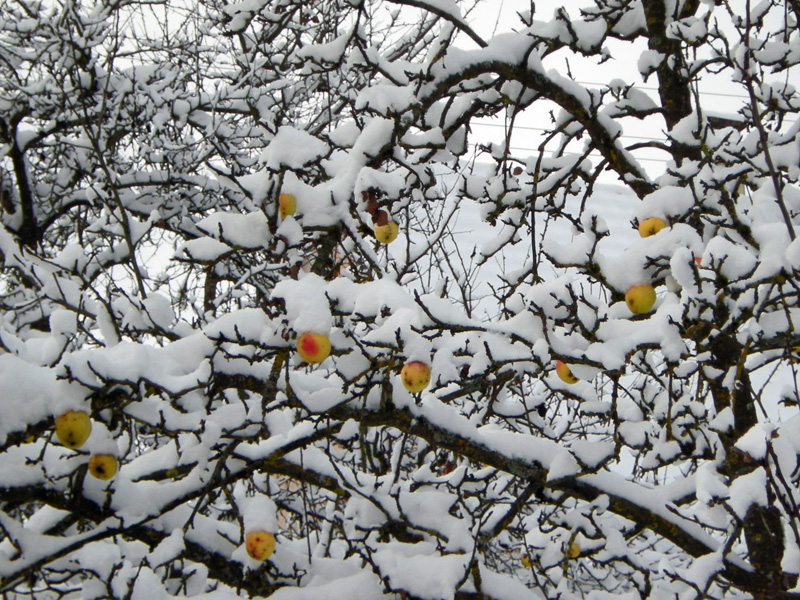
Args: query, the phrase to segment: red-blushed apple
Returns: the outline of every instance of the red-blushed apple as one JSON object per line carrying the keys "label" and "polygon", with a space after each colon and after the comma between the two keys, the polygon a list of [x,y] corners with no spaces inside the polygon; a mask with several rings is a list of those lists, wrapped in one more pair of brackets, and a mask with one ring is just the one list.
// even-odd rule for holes
{"label": "red-blushed apple", "polygon": [[88,469],[89,473],[94,477],[100,480],[106,481],[110,479],[116,474],[118,466],[116,458],[110,454],[94,454],[89,458]]}
{"label": "red-blushed apple", "polygon": [[385,225],[375,225],[373,228],[374,235],[377,241],[382,244],[389,244],[397,238],[399,230],[397,223],[389,219]]}
{"label": "red-blushed apple", "polygon": [[81,447],[87,440],[91,432],[91,420],[88,414],[83,411],[67,411],[55,419],[55,432],[57,437],[61,444],[70,449],[76,449]]}
{"label": "red-blushed apple", "polygon": [[571,371],[567,365],[563,362],[561,360],[557,360],[555,366],[555,370],[558,377],[564,382],[571,385],[579,381],[579,379],[573,375]]}
{"label": "red-blushed apple", "polygon": [[651,217],[641,221],[638,228],[639,233],[642,238],[648,237],[657,233],[666,227],[666,222],[662,219],[658,217]]}
{"label": "red-blushed apple", "polygon": [[279,214],[282,221],[285,217],[294,215],[296,210],[296,200],[294,196],[290,194],[282,193],[279,196],[278,204],[279,208]]}
{"label": "red-blushed apple", "polygon": [[418,393],[425,389],[429,385],[431,376],[430,368],[426,363],[419,361],[412,361],[407,363],[402,367],[400,375],[402,383],[406,390],[412,393]]}
{"label": "red-blushed apple", "polygon": [[633,314],[643,314],[649,312],[654,306],[656,299],[655,291],[652,285],[648,284],[639,284],[631,287],[626,291],[625,298],[625,302]]}
{"label": "red-blushed apple", "polygon": [[275,546],[275,536],[271,533],[264,531],[251,531],[246,534],[245,541],[245,547],[248,554],[252,559],[259,561],[264,561],[273,554]]}
{"label": "red-blushed apple", "polygon": [[309,332],[305,332],[298,337],[296,347],[298,353],[302,360],[308,363],[313,364],[321,363],[330,355],[331,349],[331,345],[329,339],[326,335]]}

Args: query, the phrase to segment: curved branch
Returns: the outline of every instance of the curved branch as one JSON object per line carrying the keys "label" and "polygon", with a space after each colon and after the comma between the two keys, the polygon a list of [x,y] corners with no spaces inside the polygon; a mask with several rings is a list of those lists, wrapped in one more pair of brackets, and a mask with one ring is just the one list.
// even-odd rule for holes
{"label": "curved branch", "polygon": [[388,0],[395,4],[405,5],[423,9],[436,15],[448,21],[466,34],[482,48],[489,46],[470,26],[461,19],[450,13],[438,7],[430,5],[422,0]]}
{"label": "curved branch", "polygon": [[[410,119],[410,124],[419,122],[430,106],[451,93],[451,89],[462,84],[468,80],[492,73],[498,74],[504,79],[518,82],[547,99],[553,101],[580,123],[591,138],[596,148],[603,156],[611,167],[630,188],[641,198],[652,192],[657,188],[635,162],[629,159],[624,150],[617,142],[618,137],[604,127],[596,112],[589,107],[571,91],[555,82],[542,71],[528,67],[527,62],[514,64],[496,59],[479,60],[445,76],[434,82],[431,88],[420,99],[420,104],[414,107],[414,119]],[[533,99],[519,106],[524,107],[533,102],[538,96],[532,95]],[[532,45],[528,54],[535,50]]]}
{"label": "curved branch", "polygon": [[[606,495],[615,513],[647,528],[679,547],[695,558],[714,552],[717,548],[717,543],[698,526],[689,526],[666,508],[667,504],[658,490],[648,490],[608,473],[601,475],[580,475],[547,482],[548,470],[543,464],[509,455],[476,439],[471,439],[452,430],[432,422],[420,414],[413,414],[409,409],[386,406],[376,411],[366,411],[362,408],[344,404],[333,408],[325,414],[343,420],[354,419],[369,427],[390,426],[423,439],[430,443],[526,480],[531,493],[537,493],[546,488],[567,493],[588,502]],[[759,574],[749,570],[746,564],[726,558],[723,576],[740,588],[756,589],[767,583]],[[523,447],[531,436],[509,433],[505,445],[509,447]],[[625,494],[631,486],[635,486],[635,493]],[[510,437],[518,437],[518,443],[513,443]]]}

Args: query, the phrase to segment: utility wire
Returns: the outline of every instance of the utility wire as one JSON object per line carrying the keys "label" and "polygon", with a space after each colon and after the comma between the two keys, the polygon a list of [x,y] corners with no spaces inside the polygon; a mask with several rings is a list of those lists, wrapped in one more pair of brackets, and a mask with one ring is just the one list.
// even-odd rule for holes
{"label": "utility wire", "polygon": [[[641,161],[665,163],[670,161],[668,159],[646,158],[634,156],[635,161]],[[539,148],[530,148],[512,145],[510,148],[518,152],[539,152]],[[602,158],[602,155],[591,152],[586,158]],[[546,151],[547,154],[556,155],[556,151]],[[474,147],[482,144],[479,142],[470,143]]]}
{"label": "utility wire", "polygon": [[[716,96],[745,99],[749,101],[749,96],[745,95],[718,92],[702,91],[698,93],[702,96]],[[592,82],[576,81],[576,83],[586,86],[607,87],[607,84]],[[658,92],[658,88],[649,86],[642,86],[634,85],[634,89]]]}
{"label": "utility wire", "polygon": [[[534,126],[514,125],[514,130],[533,131],[548,132],[552,130],[547,128]],[[653,137],[632,135],[623,133],[620,137],[624,138],[644,140],[647,141],[662,141],[662,139]],[[475,121],[470,124],[473,126],[478,126],[500,128],[506,128],[506,124]],[[787,125],[791,125],[797,121],[786,119],[783,121]]]}
{"label": "utility wire", "polygon": [[[550,132],[547,128],[532,126],[514,125],[515,130]],[[498,123],[481,122],[475,121],[470,125],[475,126],[479,126],[499,128],[505,128],[505,125]],[[620,137],[650,141],[656,141],[656,138],[641,136],[622,134]]]}

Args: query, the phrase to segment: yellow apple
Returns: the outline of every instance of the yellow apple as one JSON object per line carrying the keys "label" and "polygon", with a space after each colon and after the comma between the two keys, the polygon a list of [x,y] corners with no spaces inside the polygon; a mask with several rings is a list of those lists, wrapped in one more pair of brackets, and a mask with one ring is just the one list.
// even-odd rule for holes
{"label": "yellow apple", "polygon": [[577,542],[571,542],[566,553],[568,558],[572,559],[576,558],[580,556],[581,549]]}
{"label": "yellow apple", "polygon": [[91,475],[96,478],[105,481],[110,479],[116,474],[118,466],[116,458],[110,454],[95,454],[90,457],[88,465],[88,470]]}
{"label": "yellow apple", "polygon": [[412,361],[405,364],[401,370],[400,376],[403,385],[410,393],[417,393],[427,388],[430,382],[431,373],[428,365],[419,361]]}
{"label": "yellow apple", "polygon": [[523,567],[528,568],[530,568],[532,563],[528,554],[523,554],[521,557],[520,561]]}
{"label": "yellow apple", "polygon": [[245,541],[246,550],[249,556],[255,560],[260,561],[264,561],[273,554],[275,546],[275,538],[273,534],[265,531],[253,531],[246,534]]}
{"label": "yellow apple", "polygon": [[641,221],[638,228],[639,233],[642,238],[648,237],[657,233],[666,227],[666,222],[662,219],[658,217],[651,217]]}
{"label": "yellow apple", "polygon": [[288,216],[294,215],[296,210],[296,200],[294,196],[290,194],[280,193],[278,202],[280,219],[284,219]]}
{"label": "yellow apple", "polygon": [[88,438],[91,432],[91,420],[88,414],[82,411],[68,411],[55,419],[55,432],[57,437],[61,444],[70,449],[76,449],[82,446]]}
{"label": "yellow apple", "polygon": [[299,356],[306,362],[312,364],[320,363],[328,357],[331,351],[331,343],[326,335],[309,332],[305,332],[298,337],[296,346]]}
{"label": "yellow apple", "polygon": [[655,304],[656,296],[654,288],[649,284],[639,284],[633,286],[626,291],[625,298],[625,302],[633,314],[643,314],[649,312]]}
{"label": "yellow apple", "polygon": [[573,375],[571,371],[567,365],[563,362],[561,360],[557,360],[556,363],[555,370],[558,377],[564,382],[568,384],[573,384],[579,381],[579,379]]}
{"label": "yellow apple", "polygon": [[385,225],[375,225],[373,228],[374,235],[378,242],[382,244],[389,244],[397,238],[399,229],[397,223],[389,219]]}

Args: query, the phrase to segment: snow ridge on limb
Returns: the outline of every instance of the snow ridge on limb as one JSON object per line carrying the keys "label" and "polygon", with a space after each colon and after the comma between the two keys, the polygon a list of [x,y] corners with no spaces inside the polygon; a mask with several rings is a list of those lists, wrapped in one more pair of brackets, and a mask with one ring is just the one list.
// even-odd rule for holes
{"label": "snow ridge on limb", "polygon": [[[483,435],[470,427],[455,427],[453,421],[458,422],[458,416],[450,411],[446,416],[437,418],[437,411],[426,411],[424,407],[390,407],[364,415],[362,410],[342,404],[326,412],[342,420],[355,419],[368,426],[387,425],[468,457],[472,460],[511,474],[529,482],[529,495],[546,489],[567,493],[588,502],[607,497],[609,509],[636,523],[646,519],[649,527],[694,557],[700,557],[718,550],[722,545],[702,527],[678,515],[671,506],[683,503],[695,494],[693,484],[690,479],[665,495],[665,488],[645,488],[606,470],[588,474],[576,469],[574,473],[559,476],[553,481],[549,475],[551,463],[565,451],[559,443],[508,432],[493,432]],[[725,576],[741,585],[753,585],[757,576],[749,566],[735,555],[724,557]]]}
{"label": "snow ridge on limb", "polygon": [[[521,54],[518,60],[514,60],[514,54],[508,59],[500,60],[496,59],[497,51],[491,45],[484,51],[473,51],[458,57],[458,68],[454,73],[451,69],[439,68],[440,77],[417,92],[422,106],[414,111],[419,117],[428,107],[429,99],[443,97],[454,86],[466,80],[480,80],[482,75],[497,74],[504,80],[517,82],[531,90],[530,102],[539,94],[556,103],[583,127],[594,143],[596,148],[619,175],[641,197],[657,189],[638,164],[617,141],[618,133],[615,127],[609,129],[603,119],[598,117],[598,106],[594,105],[591,95],[581,86],[555,73],[543,71],[537,49],[537,42],[529,42],[516,52]],[[495,83],[489,78],[481,87],[489,87]],[[498,43],[505,53],[507,45]]]}

